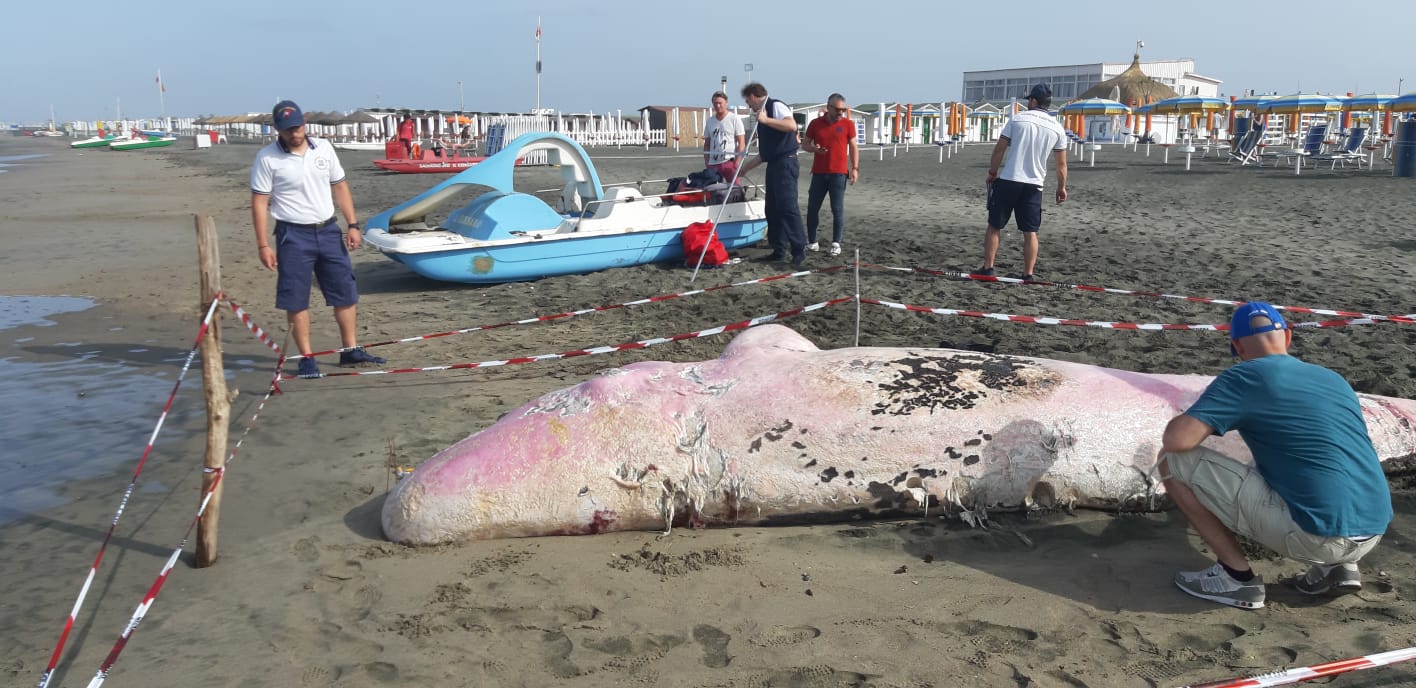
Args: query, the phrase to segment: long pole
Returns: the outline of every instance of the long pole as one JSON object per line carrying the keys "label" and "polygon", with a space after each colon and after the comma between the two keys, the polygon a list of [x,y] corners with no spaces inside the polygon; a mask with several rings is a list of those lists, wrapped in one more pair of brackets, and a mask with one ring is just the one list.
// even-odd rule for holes
{"label": "long pole", "polygon": [[[230,405],[224,374],[218,319],[213,318],[207,335],[200,343],[208,427],[201,496],[211,492],[210,500],[199,521],[195,564],[199,569],[214,564],[217,558],[217,528],[223,484],[218,481],[227,456],[227,446]],[[198,246],[201,296],[205,303],[212,303],[221,292],[220,265],[216,226],[212,216],[194,215]]]}
{"label": "long pole", "polygon": [[541,46],[541,19],[538,15],[536,34],[536,87],[535,110],[538,115],[541,108],[541,79],[542,69]]}
{"label": "long pole", "polygon": [[[746,158],[747,152],[756,136],[761,123],[754,125],[752,132],[749,136],[742,151],[735,151],[736,155],[735,159],[739,164],[735,167],[733,176],[728,185],[723,202],[718,205],[716,215],[710,222],[711,226],[709,236],[702,249],[695,264],[690,280],[690,284],[694,283],[699,272],[709,246],[716,236],[717,232],[717,227],[720,222],[726,206],[731,199],[733,190],[737,187],[737,183],[742,170],[742,164]],[[729,116],[736,116],[734,113]]]}
{"label": "long pole", "polygon": [[159,68],[157,75],[157,84],[159,92],[160,106],[160,115],[165,122],[165,86],[162,82],[160,70]]}
{"label": "long pole", "polygon": [[459,90],[459,113],[465,110],[465,103],[463,87],[463,81],[460,80],[457,82]]}

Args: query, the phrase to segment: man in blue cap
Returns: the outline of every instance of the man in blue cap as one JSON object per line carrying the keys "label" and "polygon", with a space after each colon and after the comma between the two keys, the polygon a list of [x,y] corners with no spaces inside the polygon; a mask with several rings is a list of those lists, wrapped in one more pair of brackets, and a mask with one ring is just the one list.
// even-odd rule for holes
{"label": "man in blue cap", "polygon": [[[278,273],[276,307],[286,311],[291,335],[302,357],[299,362],[298,375],[303,378],[320,378],[319,367],[311,355],[309,305],[312,276],[316,279],[328,305],[332,306],[343,344],[340,365],[381,364],[386,360],[368,353],[357,345],[356,310],[358,295],[349,252],[362,244],[360,226],[342,166],[329,141],[307,136],[303,114],[298,105],[288,100],[277,103],[272,112],[278,139],[259,150],[250,175],[252,217],[261,265]],[[337,222],[336,205],[348,224],[347,237]],[[275,218],[272,246],[269,218]]]}
{"label": "man in blue cap", "polygon": [[[1349,384],[1337,373],[1287,355],[1293,332],[1275,307],[1265,302],[1249,302],[1236,309],[1230,325],[1231,353],[1241,361],[1220,374],[1190,408],[1170,421],[1164,432],[1158,467],[1168,494],[1218,560],[1205,570],[1177,573],[1174,584],[1193,596],[1245,609],[1260,609],[1266,600],[1263,579],[1252,571],[1235,534],[1244,535],[1287,557],[1312,566],[1293,582],[1298,591],[1312,595],[1361,589],[1358,561],[1375,547],[1393,517],[1390,490],[1367,431],[1359,401]],[[1251,467],[1199,446],[1205,437],[1237,430],[1255,458]]]}
{"label": "man in blue cap", "polygon": [[1003,230],[1012,216],[1023,236],[1024,265],[1022,280],[1036,281],[1036,265],[1039,249],[1038,235],[1042,218],[1042,191],[1046,176],[1048,157],[1053,157],[1057,169],[1058,185],[1055,197],[1059,204],[1067,199],[1067,166],[1066,131],[1048,111],[1052,97],[1050,87],[1044,83],[1035,84],[1025,98],[1029,110],[1014,115],[1003,128],[992,154],[986,180],[988,218],[982,267],[974,274],[992,277],[995,272],[994,265]]}

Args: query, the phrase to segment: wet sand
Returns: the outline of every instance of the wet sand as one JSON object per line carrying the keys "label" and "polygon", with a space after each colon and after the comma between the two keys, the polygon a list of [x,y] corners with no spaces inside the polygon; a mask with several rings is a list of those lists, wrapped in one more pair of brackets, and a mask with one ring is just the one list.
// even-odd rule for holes
{"label": "wet sand", "polygon": [[[934,517],[839,524],[504,540],[416,550],[384,542],[377,522],[390,462],[416,464],[532,398],[632,361],[710,359],[731,339],[723,334],[621,354],[467,371],[286,382],[247,437],[226,479],[218,564],[196,571],[185,554],[113,671],[110,685],[605,685],[1146,686],[1217,679],[1416,645],[1416,500],[1410,476],[1392,477],[1397,519],[1365,567],[1362,593],[1313,602],[1283,583],[1302,566],[1256,552],[1255,566],[1269,581],[1269,608],[1252,613],[1187,598],[1169,583],[1176,568],[1202,568],[1211,558],[1177,513],[997,515],[987,531]],[[1233,168],[1211,160],[1163,165],[1159,156],[1107,148],[1092,168],[1073,159],[1069,202],[1046,206],[1038,271],[1044,279],[1120,289],[1389,314],[1416,312],[1412,182],[1373,172]],[[50,153],[0,175],[0,227],[11,247],[0,259],[3,294],[90,296],[97,308],[52,317],[57,326],[7,329],[4,355],[33,360],[70,355],[55,343],[78,340],[100,348],[112,364],[165,370],[190,347],[200,317],[192,213],[212,214],[218,224],[225,291],[281,340],[284,316],[273,308],[274,277],[258,264],[250,227],[247,177],[255,146],[78,155],[60,141],[3,139],[0,154]],[[63,484],[63,505],[2,522],[0,673],[15,684],[37,681],[147,439],[126,423],[108,476]],[[847,191],[846,250],[868,264],[965,272],[980,264],[986,146],[973,146],[941,164],[933,147],[862,155],[862,182]],[[198,375],[194,371],[115,535],[60,667],[63,685],[91,677],[188,525],[197,503],[203,440]],[[688,270],[663,264],[485,288],[432,282],[367,249],[357,253],[361,340],[373,342],[604,305],[690,289]],[[490,360],[690,332],[856,293],[852,274],[846,271],[728,289],[657,304],[378,349],[400,368]],[[1222,334],[1059,327],[912,313],[866,305],[860,312],[861,345],[947,346],[1075,361],[1148,372],[1215,374],[1231,363]],[[1229,307],[1175,299],[1092,293],[1055,286],[984,284],[863,267],[860,294],[920,306],[1093,320],[1164,323],[1226,323]],[[1381,324],[1296,331],[1294,355],[1336,369],[1362,391],[1416,399],[1416,328]],[[227,316],[221,332],[233,390],[233,442],[263,396],[276,358]],[[434,184],[441,177],[377,172],[370,153],[342,152],[360,214],[364,219]],[[590,150],[603,181],[662,179],[693,171],[702,158],[628,148]],[[854,345],[856,309],[847,304],[784,320],[824,349]],[[778,274],[781,267],[749,261],[701,274],[694,288]],[[1405,666],[1374,670],[1341,685],[1392,685],[1416,680]],[[147,385],[127,410],[154,421],[166,396]],[[329,309],[313,309],[316,349],[338,343]],[[999,274],[1022,272],[1018,234],[1006,232]],[[518,176],[530,188],[558,188],[554,170],[531,169]],[[840,264],[818,252],[808,267]]]}

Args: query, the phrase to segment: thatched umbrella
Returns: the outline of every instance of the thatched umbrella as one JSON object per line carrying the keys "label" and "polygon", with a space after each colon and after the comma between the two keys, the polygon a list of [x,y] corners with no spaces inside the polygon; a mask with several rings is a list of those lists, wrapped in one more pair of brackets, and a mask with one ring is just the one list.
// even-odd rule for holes
{"label": "thatched umbrella", "polygon": [[1178,95],[1172,88],[1154,80],[1142,72],[1139,62],[1139,53],[1136,53],[1130,66],[1120,74],[1113,78],[1102,82],[1080,94],[1079,99],[1096,98],[1109,98],[1125,103],[1144,104],[1169,98],[1173,98]]}
{"label": "thatched umbrella", "polygon": [[341,116],[337,123],[342,124],[369,124],[381,122],[381,118],[373,115],[363,110],[357,110],[346,115]]}

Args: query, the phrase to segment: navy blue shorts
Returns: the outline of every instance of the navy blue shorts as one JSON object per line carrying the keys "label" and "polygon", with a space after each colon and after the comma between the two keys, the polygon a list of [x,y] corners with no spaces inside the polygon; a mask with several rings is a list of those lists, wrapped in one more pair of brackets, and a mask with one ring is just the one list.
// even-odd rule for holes
{"label": "navy blue shorts", "polygon": [[1011,215],[1016,218],[1018,229],[1023,232],[1038,232],[1042,217],[1042,187],[999,178],[989,186],[987,203],[988,215],[988,227],[1002,230],[1007,224]]}
{"label": "navy blue shorts", "polygon": [[328,306],[339,307],[355,305],[359,301],[353,269],[341,228],[338,223],[332,221],[317,229],[289,225],[277,220],[274,236],[278,263],[278,275],[275,307],[281,310],[296,312],[308,309],[313,278],[317,280]]}

